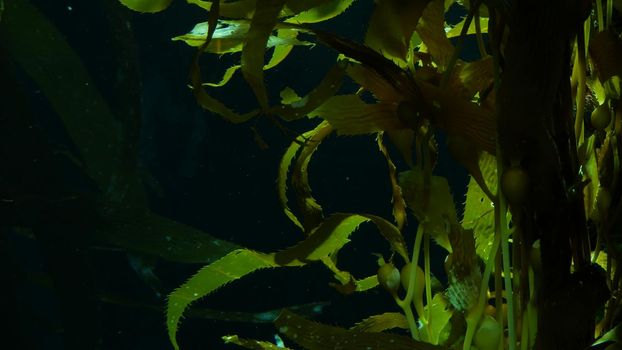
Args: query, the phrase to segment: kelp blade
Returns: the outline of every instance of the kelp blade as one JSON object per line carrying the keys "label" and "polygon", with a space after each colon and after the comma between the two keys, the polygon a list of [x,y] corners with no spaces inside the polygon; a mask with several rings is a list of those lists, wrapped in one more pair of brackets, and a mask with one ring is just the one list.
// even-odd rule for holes
{"label": "kelp blade", "polygon": [[312,350],[338,349],[343,350],[378,349],[389,350],[441,350],[446,348],[421,342],[417,342],[409,337],[405,336],[386,333],[368,332],[364,332],[355,330],[349,330],[337,327],[325,325],[305,319],[289,311],[284,310],[275,323],[278,330],[288,338],[305,349]]}

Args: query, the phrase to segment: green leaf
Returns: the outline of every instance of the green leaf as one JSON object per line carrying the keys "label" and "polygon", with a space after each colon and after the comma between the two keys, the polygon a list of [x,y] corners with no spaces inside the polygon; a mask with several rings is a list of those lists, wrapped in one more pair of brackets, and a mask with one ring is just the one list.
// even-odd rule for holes
{"label": "green leaf", "polygon": [[167,307],[167,324],[169,339],[176,350],[180,349],[176,337],[181,317],[190,304],[199,299],[213,292],[228,283],[244,276],[259,269],[279,267],[280,265],[275,262],[274,255],[257,252],[246,249],[238,249],[230,253],[209,265],[205,266],[181,286],[171,293],[168,298]]}
{"label": "green leaf", "polygon": [[427,48],[428,51],[432,56],[436,64],[444,70],[449,62],[454,50],[453,46],[447,37],[445,30],[444,17],[444,4],[443,0],[434,0],[429,2],[422,15],[416,29],[417,33]]}
{"label": "green leaf", "polygon": [[431,235],[439,245],[451,252],[451,249],[448,238],[449,230],[449,226],[453,223],[457,222],[457,217],[453,200],[446,178],[438,176],[431,176],[428,194],[424,189],[424,179],[423,172],[416,168],[411,170],[403,172],[399,174],[399,182],[403,192],[404,198],[407,204],[422,225],[424,225],[425,231]]}
{"label": "green leaf", "polygon": [[362,101],[358,95],[340,95],[329,98],[326,102],[308,114],[311,117],[318,116],[328,121],[337,131],[341,135],[367,134],[386,130],[403,129],[405,126],[401,123],[396,114],[396,105],[392,103],[381,102],[373,104],[368,104]]}
{"label": "green leaf", "polygon": [[409,327],[406,319],[404,315],[400,313],[396,312],[388,312],[379,315],[375,315],[368,317],[361,321],[356,324],[356,325],[350,329],[353,330],[368,332],[381,332],[386,330],[395,328],[408,329]]}
{"label": "green leaf", "polygon": [[186,263],[208,263],[240,247],[230,242],[222,240],[189,226],[155,214],[145,209],[129,208],[116,208],[110,207],[101,211],[102,222],[97,225],[94,235],[96,240],[121,247],[131,252],[140,253],[159,257],[171,261]]}
{"label": "green leaf", "polygon": [[222,337],[223,341],[227,344],[235,344],[248,349],[257,350],[281,350],[285,349],[286,350],[291,349],[286,347],[281,347],[269,342],[256,340],[252,339],[240,338],[236,335],[228,335]]}
{"label": "green leaf", "polygon": [[293,23],[315,23],[327,20],[337,16],[344,12],[355,0],[331,0],[329,1],[315,1],[321,4],[298,14],[297,15],[286,20],[286,22]]}
{"label": "green leaf", "polygon": [[163,10],[167,8],[173,0],[119,0],[122,4],[131,9],[138,12],[149,13],[155,13]]}
{"label": "green leaf", "polygon": [[270,35],[277,23],[278,16],[285,3],[285,0],[262,0],[256,4],[255,12],[251,21],[246,40],[242,50],[241,65],[242,72],[246,80],[253,90],[262,110],[268,110],[268,98],[263,79],[263,69],[264,55]]}
{"label": "green leaf", "polygon": [[[475,239],[477,254],[485,261],[488,259],[494,236],[494,207],[492,202],[477,183],[473,177],[471,177],[467,188],[465,207],[462,222],[463,228],[467,230],[472,228]],[[481,153],[479,163],[482,175],[488,187],[492,193],[497,193],[497,181],[496,158],[488,153]]]}
{"label": "green leaf", "polygon": [[409,1],[395,0],[376,1],[376,3],[369,24],[365,39],[365,44],[378,52],[380,52],[386,57],[391,59],[402,67],[406,66],[406,61],[408,54],[409,43],[412,35],[421,15],[429,0],[413,0]]}
{"label": "green leaf", "polygon": [[435,344],[444,344],[450,336],[451,326],[450,320],[452,315],[453,314],[449,305],[441,293],[434,294],[434,296],[430,305],[425,306],[426,310],[429,310],[430,316],[428,322],[430,324],[424,325],[424,329],[429,327],[429,334],[426,330],[421,332],[422,340]]}
{"label": "green leaf", "polygon": [[[293,180],[297,194],[297,198],[302,204],[303,215],[312,222],[317,224],[317,220],[321,218],[322,214],[322,209],[312,196],[308,181],[307,166],[311,156],[321,142],[332,130],[327,123],[321,123],[315,128],[297,137],[289,146],[281,159],[277,180],[277,186],[280,203],[286,215],[292,222],[305,231],[305,227],[291,210],[288,205],[287,192],[287,176],[291,163],[298,152],[302,149],[306,150],[297,160],[293,177],[297,178]],[[306,228],[309,229],[315,227],[315,225]]]}
{"label": "green leaf", "polygon": [[372,332],[366,332],[355,330],[349,330],[337,327],[322,324],[305,319],[289,311],[284,310],[275,323],[279,331],[291,340],[305,349],[312,350],[340,349],[347,350],[373,349],[394,350],[441,350],[445,348],[416,341],[409,337],[395,334]]}
{"label": "green leaf", "polygon": [[275,254],[275,260],[279,265],[299,264],[303,264],[309,261],[317,261],[336,252],[349,242],[349,237],[358,227],[362,223],[369,220],[361,215],[340,213],[334,214],[327,218],[316,228],[312,231],[307,239],[293,246]]}

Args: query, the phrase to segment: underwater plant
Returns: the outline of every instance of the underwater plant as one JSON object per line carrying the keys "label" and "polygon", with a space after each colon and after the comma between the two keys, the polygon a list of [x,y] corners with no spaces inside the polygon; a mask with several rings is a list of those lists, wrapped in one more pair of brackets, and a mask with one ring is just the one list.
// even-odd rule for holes
{"label": "underwater plant", "polygon": [[[254,118],[266,118],[292,140],[278,167],[277,192],[284,213],[305,237],[292,247],[271,254],[240,247],[204,267],[168,296],[166,315],[169,339],[176,350],[180,321],[192,303],[257,270],[323,263],[335,276],[334,288],[345,294],[359,293],[374,288],[383,287],[402,311],[371,315],[348,330],[311,321],[285,310],[274,321],[278,331],[295,344],[306,349],[581,349],[618,343],[617,326],[620,319],[620,275],[618,268],[622,222],[621,150],[622,112],[621,96],[622,50],[619,1],[530,1],[376,0],[363,43],[351,40],[315,25],[341,16],[355,0],[257,0],[217,1],[187,0],[205,12],[206,22],[198,23],[189,33],[172,38],[197,48],[190,70],[190,89],[201,107],[233,123],[244,123]],[[389,219],[370,213],[326,213],[311,192],[308,165],[321,144],[332,133],[340,135],[372,135],[386,161],[392,192],[393,217]],[[264,72],[282,63],[297,46],[325,45],[336,53],[335,62],[317,86],[301,97],[289,86],[280,92],[281,101],[275,102],[266,86]],[[373,223],[394,253],[378,259],[379,269],[361,278],[340,267],[337,256],[363,222]],[[470,174],[463,214],[457,209],[447,179],[434,173],[443,146]],[[257,109],[238,112],[211,96],[209,89],[223,89],[239,70],[258,101]],[[205,83],[203,54],[239,54],[239,62],[225,71],[220,82]],[[431,240],[444,249],[447,285],[435,289],[431,271]],[[120,0],[125,5],[139,12],[163,11],[172,0]],[[253,349],[271,349],[283,346],[228,334],[223,340]],[[304,118],[315,124],[312,129],[297,135],[286,124]],[[479,57],[466,60],[465,47],[468,42],[476,45]],[[447,24],[449,11],[463,12],[464,18]],[[413,246],[408,248],[404,235],[415,226]],[[406,226],[408,208],[418,225]],[[408,336],[386,331],[395,328],[406,330]],[[448,140],[446,146],[438,143],[439,134]]]}

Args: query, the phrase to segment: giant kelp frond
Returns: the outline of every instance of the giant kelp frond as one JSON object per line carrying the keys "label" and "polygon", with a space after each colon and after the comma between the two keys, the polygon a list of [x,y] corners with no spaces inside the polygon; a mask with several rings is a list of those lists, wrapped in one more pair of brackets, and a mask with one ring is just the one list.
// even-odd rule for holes
{"label": "giant kelp frond", "polygon": [[[315,27],[313,24],[335,18],[350,8],[354,0],[188,1],[209,12],[210,24],[200,23],[190,33],[175,38],[213,54],[241,54],[240,62],[227,69],[219,82],[203,83],[197,70],[193,70],[193,87],[199,105],[239,124],[261,113],[285,122],[303,118],[322,118],[316,128],[297,137],[285,152],[278,170],[277,188],[284,214],[306,234],[304,240],[286,250],[271,254],[256,253],[248,249],[231,253],[230,264],[220,271],[230,276],[189,296],[184,286],[170,296],[181,306],[174,310],[168,327],[173,340],[181,314],[190,303],[228,282],[258,269],[321,262],[333,272],[339,284],[334,288],[346,294],[384,284],[392,277],[390,292],[404,314],[382,314],[370,318],[356,330],[346,330],[310,322],[287,312],[276,322],[281,332],[306,349],[441,349],[427,343],[469,349],[472,343],[480,349],[496,349],[507,342],[510,349],[536,344],[536,330],[547,326],[536,318],[537,297],[543,265],[531,256],[537,238],[546,239],[535,223],[547,217],[538,211],[545,206],[548,217],[583,207],[576,222],[594,226],[596,243],[588,239],[587,228],[568,228],[584,235],[568,237],[565,232],[542,250],[566,241],[574,252],[550,261],[567,263],[557,273],[570,278],[570,270],[581,270],[593,249],[593,260],[602,262],[606,253],[609,286],[619,287],[621,275],[610,261],[617,261],[621,252],[614,243],[613,226],[619,225],[622,104],[619,103],[622,45],[613,25],[615,2],[598,0],[591,16],[587,0],[571,17],[582,26],[577,32],[571,91],[566,89],[566,78],[543,68],[551,59],[560,59],[562,50],[552,50],[548,42],[568,47],[569,38],[551,35],[558,27],[535,32],[536,21],[523,24],[513,13],[532,6],[510,6],[510,1],[386,0],[375,2],[363,44]],[[378,145],[386,159],[396,225],[373,214],[329,214],[327,217],[312,196],[307,167],[320,142],[334,130],[337,135],[378,134]],[[313,47],[315,41],[339,53],[339,59],[317,86],[300,97],[289,87],[282,91],[280,103],[274,103],[264,82],[264,71],[282,63],[297,46]],[[357,279],[337,265],[336,253],[349,242],[351,235],[361,223],[372,221],[406,265],[400,274],[392,261],[381,265],[388,274]],[[460,221],[447,179],[433,174],[440,152],[436,141],[437,129],[446,134],[449,152],[470,174],[464,213]],[[208,95],[206,87],[223,87],[239,69],[255,95],[260,108],[241,115]],[[447,250],[446,270],[450,281],[444,294],[432,289],[430,237]],[[419,223],[412,250],[407,251],[401,231],[406,229],[406,204]],[[408,326],[412,337],[426,344],[382,333],[361,332],[361,328],[380,330]],[[391,158],[392,149],[382,142],[386,133],[410,169],[397,176],[398,168]],[[475,40],[480,58],[467,62],[461,59],[466,40]],[[214,278],[216,262],[204,268],[186,284],[192,286],[195,279]],[[446,23],[449,8],[461,8],[467,15],[453,24]],[[489,305],[489,277],[495,272],[495,308]],[[541,196],[540,191],[559,189],[559,204]],[[613,310],[600,321],[602,329],[611,329]],[[299,208],[289,208],[287,182]],[[349,78],[357,87],[348,92],[342,83]],[[529,185],[547,176],[556,175],[530,190]],[[522,339],[516,339],[516,320],[522,327]],[[534,41],[541,43],[532,53],[525,49]],[[574,100],[576,116],[565,103]],[[531,40],[518,40],[523,29]],[[232,255],[238,254],[248,258],[245,264]],[[506,224],[513,213],[512,232]],[[402,277],[403,291],[394,279]],[[548,153],[533,151],[551,146]],[[415,304],[418,322],[410,305]],[[535,120],[532,114],[545,113]],[[423,268],[419,268],[421,250]]]}

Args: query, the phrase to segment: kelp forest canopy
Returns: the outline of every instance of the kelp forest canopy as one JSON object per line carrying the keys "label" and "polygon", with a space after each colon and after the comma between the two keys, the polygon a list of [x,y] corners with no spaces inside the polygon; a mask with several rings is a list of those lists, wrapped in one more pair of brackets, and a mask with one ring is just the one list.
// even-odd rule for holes
{"label": "kelp forest canopy", "polygon": [[[278,171],[278,195],[285,215],[304,233],[304,239],[286,250],[268,254],[241,248],[204,267],[169,296],[167,316],[170,339],[177,349],[176,333],[183,313],[191,303],[228,283],[258,269],[321,263],[335,274],[334,288],[343,293],[360,293],[381,284],[403,312],[373,315],[348,330],[315,323],[286,312],[275,321],[279,331],[295,344],[307,349],[347,348],[418,349],[584,349],[595,342],[605,344],[619,341],[610,335],[619,320],[619,275],[617,271],[621,222],[620,154],[622,50],[619,1],[526,1],[376,0],[361,43],[319,27],[320,22],[337,22],[355,0],[313,0],[213,1],[187,0],[205,11],[205,22],[197,23],[189,33],[172,38],[197,48],[190,71],[191,90],[200,106],[234,123],[244,123],[254,118],[267,118],[293,141],[284,154]],[[308,176],[310,161],[322,141],[333,132],[339,135],[372,135],[386,161],[392,192],[393,218],[383,218],[370,213],[326,213],[312,194]],[[266,84],[266,76],[294,50],[308,50],[318,44],[332,49],[336,59],[317,86],[308,91],[280,90],[280,102]],[[379,270],[366,277],[355,276],[339,267],[337,254],[362,222],[374,223],[395,254],[379,258]],[[458,216],[451,191],[445,178],[434,174],[440,148],[445,148],[470,174],[464,213]],[[258,108],[241,112],[216,100],[210,91],[225,88],[233,75],[241,73],[256,98]],[[204,81],[201,72],[210,68],[201,57],[208,54],[238,55],[240,61],[223,72],[220,82]],[[430,270],[430,239],[445,249],[447,284],[433,291]],[[136,11],[153,12],[166,8],[170,1],[120,1]],[[301,119],[314,120],[316,127],[299,135],[287,123]],[[269,348],[275,345],[235,337],[224,340],[252,348]],[[407,247],[403,237],[417,226],[413,248]],[[467,61],[464,47],[475,44],[479,55]],[[453,10],[464,14],[458,21],[448,22],[447,17]],[[385,330],[407,328],[411,339]],[[407,207],[418,225],[406,226]],[[407,169],[398,169],[392,159],[399,156]],[[436,142],[441,133],[447,142]]]}
{"label": "kelp forest canopy", "polygon": [[[2,32],[8,52],[48,97],[82,156],[78,162],[102,193],[91,203],[101,228],[94,234],[98,240],[127,250],[180,263],[206,264],[168,294],[164,308],[169,341],[175,350],[185,346],[180,330],[202,311],[194,303],[201,300],[208,304],[217,290],[233,288],[258,270],[288,271],[310,265],[324,268],[332,278],[314,281],[344,298],[380,291],[395,307],[380,313],[373,311],[348,328],[309,319],[320,312],[323,303],[253,314],[238,309],[222,319],[244,321],[252,317],[275,324],[274,339],[254,339],[244,334],[221,334],[223,342],[251,349],[464,349],[611,349],[622,347],[619,324],[622,319],[621,278],[617,265],[622,251],[622,102],[622,0],[376,0],[365,18],[358,19],[365,28],[363,40],[356,40],[340,32],[342,22],[357,0],[187,0],[187,10],[204,18],[185,34],[171,33],[172,45],[186,45],[189,60],[187,86],[173,87],[187,90],[209,118],[219,118],[251,129],[259,146],[267,146],[255,121],[263,120],[288,143],[274,168],[279,209],[297,232],[298,242],[281,251],[265,252],[220,240],[152,212],[137,172],[123,167],[132,157],[106,163],[111,154],[131,154],[137,145],[121,146],[115,122],[100,95],[90,87],[80,88],[76,105],[63,103],[54,78],[36,65],[43,49],[26,43],[39,41],[40,31],[29,31],[25,23],[47,23],[23,0],[0,0]],[[313,194],[310,175],[323,170],[312,167],[326,139],[354,135],[364,138],[378,151],[390,190],[386,199],[392,214],[332,211]],[[377,267],[362,274],[347,267],[340,258],[363,224],[374,227],[388,254],[377,254]],[[315,86],[302,88],[294,81],[285,81],[276,89],[270,77],[300,53],[321,49],[330,57],[325,68],[314,66]],[[439,173],[445,151],[470,175],[463,203],[456,203],[454,195],[465,192]],[[45,27],[51,52],[67,58],[76,76],[87,74],[52,26]],[[118,0],[132,11],[159,14],[164,20],[173,0]],[[255,107],[245,110],[216,97],[240,92],[232,87],[238,77],[246,83]],[[92,122],[102,127],[87,137],[82,131],[84,120],[66,117],[85,109],[98,110]],[[438,278],[432,273],[432,250],[441,251],[445,276]],[[355,251],[361,262],[380,250],[377,246]],[[225,56],[232,65],[224,69],[211,58]],[[378,185],[371,180],[364,187],[371,189]]]}

